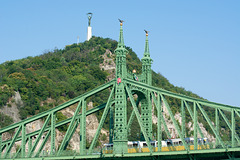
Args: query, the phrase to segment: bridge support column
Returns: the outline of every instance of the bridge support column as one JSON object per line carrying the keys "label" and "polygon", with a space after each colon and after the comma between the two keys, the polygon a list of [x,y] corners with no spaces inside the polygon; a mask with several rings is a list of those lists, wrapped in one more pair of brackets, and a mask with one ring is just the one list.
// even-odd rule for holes
{"label": "bridge support column", "polygon": [[55,113],[52,113],[51,116],[51,155],[54,155],[55,153],[55,140],[56,136],[55,138],[56,134],[55,131],[56,117]]}
{"label": "bridge support column", "polygon": [[22,134],[21,132],[22,136],[22,140],[21,145],[22,145],[21,148],[21,157],[24,158],[25,158],[25,152],[26,138],[26,125],[24,124],[22,124]]}
{"label": "bridge support column", "polygon": [[181,128],[182,130],[182,134],[185,139],[186,136],[186,129],[185,122],[186,124],[185,113],[185,108],[183,100],[181,100],[181,110],[182,124]]}
{"label": "bridge support column", "polygon": [[236,133],[235,128],[235,113],[234,109],[232,109],[231,114],[232,130],[232,147],[235,147],[235,131]]}
{"label": "bridge support column", "polygon": [[80,155],[85,155],[86,153],[86,102],[84,99],[82,102],[82,114],[80,124]]}
{"label": "bridge support column", "polygon": [[113,143],[113,136],[114,122],[114,118],[113,113],[114,115],[112,104],[110,107],[110,117],[109,132],[109,143]]}
{"label": "bridge support column", "polygon": [[[216,130],[219,134],[220,129],[219,124],[219,113],[218,108],[215,108],[215,122]],[[219,142],[216,138],[216,146],[220,145],[219,144]]]}
{"label": "bridge support column", "polygon": [[113,145],[114,153],[116,154],[120,154],[127,153],[127,140],[128,142],[127,135],[127,121],[126,102],[126,95],[123,83],[121,83],[116,85],[115,96],[115,114],[114,133],[114,141],[113,139],[114,147]]}
{"label": "bridge support column", "polygon": [[32,148],[32,138],[33,137],[29,136],[28,141],[28,151],[29,153]]}
{"label": "bridge support column", "polygon": [[193,103],[194,111],[194,150],[197,150],[198,145],[197,142],[197,134],[198,136],[197,129],[197,107],[195,102]]}
{"label": "bridge support column", "polygon": [[[157,114],[158,119],[157,123],[158,121],[157,127],[158,131],[157,132],[158,136],[157,134],[158,146],[158,151],[161,151],[162,149],[162,142],[161,144],[162,138],[162,105],[161,100],[159,94],[157,94],[157,102],[156,107],[158,107]],[[161,159],[159,155],[158,159]]]}
{"label": "bridge support column", "polygon": [[[141,100],[141,117],[145,131],[150,140],[152,139],[152,107],[151,102],[150,95],[149,91],[147,91],[145,96],[147,97]],[[145,140],[142,132],[141,134],[141,141],[144,141]]]}

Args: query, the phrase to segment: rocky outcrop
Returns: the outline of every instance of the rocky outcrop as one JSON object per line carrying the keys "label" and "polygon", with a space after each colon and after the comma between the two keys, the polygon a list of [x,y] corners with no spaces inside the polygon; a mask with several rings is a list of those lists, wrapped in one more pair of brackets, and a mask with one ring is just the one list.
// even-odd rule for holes
{"label": "rocky outcrop", "polygon": [[107,49],[105,53],[102,55],[101,55],[104,60],[103,63],[99,64],[100,69],[101,69],[108,72],[109,74],[109,76],[107,78],[108,81],[113,80],[111,79],[115,78],[115,71],[116,65],[114,61],[113,55],[111,51]]}
{"label": "rocky outcrop", "polygon": [[19,109],[17,109],[23,106],[23,101],[22,103],[21,97],[19,92],[15,92],[15,95],[11,97],[8,103],[6,104],[8,105],[3,106],[0,111],[1,112],[4,114],[9,116],[12,117],[14,123],[19,122],[21,119],[20,120]]}

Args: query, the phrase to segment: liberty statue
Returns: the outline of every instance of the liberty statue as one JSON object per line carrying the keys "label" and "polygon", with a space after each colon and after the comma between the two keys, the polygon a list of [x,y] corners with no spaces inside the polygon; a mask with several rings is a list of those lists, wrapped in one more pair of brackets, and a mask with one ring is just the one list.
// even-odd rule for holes
{"label": "liberty statue", "polygon": [[92,27],[90,26],[91,24],[92,13],[90,11],[88,14],[87,12],[88,20],[88,24],[87,37],[87,41],[89,41],[91,39],[92,35]]}
{"label": "liberty statue", "polygon": [[87,12],[88,20],[88,26],[90,26],[91,22],[92,14],[90,11],[88,14]]}

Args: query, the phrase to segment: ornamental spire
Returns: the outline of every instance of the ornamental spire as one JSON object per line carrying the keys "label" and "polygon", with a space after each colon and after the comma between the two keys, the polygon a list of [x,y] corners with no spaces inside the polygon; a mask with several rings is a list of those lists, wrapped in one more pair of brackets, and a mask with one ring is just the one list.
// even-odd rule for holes
{"label": "ornamental spire", "polygon": [[150,31],[144,30],[146,34],[146,38],[145,45],[144,57],[150,57],[149,47],[148,38],[148,32]]}
{"label": "ornamental spire", "polygon": [[123,31],[122,26],[124,21],[119,19],[120,25],[120,33],[118,45],[118,48],[120,48],[124,47],[124,42],[123,35]]}

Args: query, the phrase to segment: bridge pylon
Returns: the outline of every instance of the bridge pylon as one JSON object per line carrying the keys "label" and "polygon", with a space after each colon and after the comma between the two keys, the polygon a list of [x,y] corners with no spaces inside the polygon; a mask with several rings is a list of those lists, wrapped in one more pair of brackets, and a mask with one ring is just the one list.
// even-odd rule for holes
{"label": "bridge pylon", "polygon": [[126,55],[127,57],[128,52],[126,48],[125,48],[123,36],[123,28],[122,30],[123,21],[120,21],[120,33],[118,45],[115,51],[114,51],[116,55],[116,79],[117,79],[115,87],[116,87],[115,92],[115,108],[114,129],[113,150],[114,153],[118,154],[127,153],[127,144],[128,140],[127,137],[128,133],[127,128],[127,109],[126,94],[124,88],[124,80],[127,76]]}

